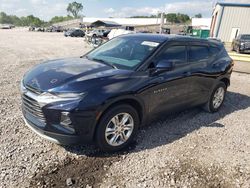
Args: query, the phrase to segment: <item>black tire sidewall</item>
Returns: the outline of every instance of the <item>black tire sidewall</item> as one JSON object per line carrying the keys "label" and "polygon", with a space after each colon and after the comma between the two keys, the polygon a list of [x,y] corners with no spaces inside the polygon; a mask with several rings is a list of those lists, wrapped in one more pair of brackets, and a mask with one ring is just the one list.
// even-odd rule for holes
{"label": "black tire sidewall", "polygon": [[[127,147],[133,140],[137,132],[139,125],[140,122],[139,117],[137,112],[134,108],[129,105],[119,105],[119,106],[111,108],[104,114],[100,120],[98,125],[97,126],[95,138],[96,143],[98,146],[102,151],[111,152],[115,152],[123,149]],[[132,133],[129,139],[123,144],[119,146],[112,146],[108,144],[105,138],[105,133],[106,127],[111,119],[116,115],[120,113],[127,113],[131,115],[133,119],[134,123],[134,128]]]}
{"label": "black tire sidewall", "polygon": [[[212,112],[216,112],[220,109],[223,104],[225,99],[226,89],[226,85],[222,82],[220,82],[214,89],[210,97],[209,106],[210,111]],[[215,92],[219,89],[217,88],[221,88],[220,87],[224,88],[224,96],[223,100],[221,104],[218,108],[214,108],[213,104],[213,100]]]}

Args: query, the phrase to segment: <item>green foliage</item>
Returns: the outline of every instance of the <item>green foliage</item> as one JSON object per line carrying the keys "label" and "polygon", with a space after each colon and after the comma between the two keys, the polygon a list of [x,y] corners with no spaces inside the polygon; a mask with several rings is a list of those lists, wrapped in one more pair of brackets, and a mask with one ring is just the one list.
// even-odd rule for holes
{"label": "green foliage", "polygon": [[[157,18],[157,15],[151,15],[149,16],[132,16],[129,18]],[[159,17],[159,16],[158,15],[158,17]]]}
{"label": "green foliage", "polygon": [[36,17],[32,15],[30,15],[26,17],[22,17],[20,18],[14,15],[7,15],[6,13],[2,12],[0,14],[0,23],[3,24],[12,24],[16,26],[34,26],[38,27],[43,26],[47,23],[43,21]]}
{"label": "green foliage", "polygon": [[56,16],[52,18],[49,22],[46,22],[40,19],[39,18],[32,15],[30,15],[26,17],[20,17],[20,18],[14,15],[7,15],[6,13],[2,12],[0,12],[0,24],[12,24],[16,26],[28,26],[43,27],[51,25],[55,23],[66,21],[74,19],[73,17],[68,15],[69,16]]}
{"label": "green foliage", "polygon": [[202,14],[200,13],[198,14],[197,15],[196,13],[195,18],[202,18]]}
{"label": "green foliage", "polygon": [[43,21],[38,18],[33,16],[34,15],[30,15],[26,17],[24,17],[23,22],[24,24],[25,22],[25,26],[37,26],[35,27],[43,26],[44,25],[44,21]]}
{"label": "green foliage", "polygon": [[83,7],[82,3],[78,3],[75,1],[73,2],[68,4],[67,11],[68,13],[72,14],[74,18],[78,18],[80,17],[80,13],[83,9]]}
{"label": "green foliage", "polygon": [[174,13],[168,13],[170,14],[166,14],[166,18],[168,22],[174,23],[178,23],[177,15]]}
{"label": "green foliage", "polygon": [[[168,22],[175,23],[185,23],[189,21],[190,21],[190,17],[188,15],[179,13],[175,14],[177,13],[168,13],[170,14],[166,14],[165,17],[166,18]],[[143,16],[133,16],[129,18],[160,18],[160,13],[159,15]]]}
{"label": "green foliage", "polygon": [[68,21],[73,19],[75,18],[69,15],[67,16],[63,17],[65,16],[56,16],[52,18],[49,22],[51,24],[52,24],[60,22]]}
{"label": "green foliage", "polygon": [[79,18],[80,14],[80,13],[83,9],[83,5],[80,3],[74,2],[69,4],[67,8],[67,12],[71,13],[73,16],[73,17],[69,15],[67,16],[56,16],[52,18],[49,22],[46,22],[37,17],[30,15],[26,17],[20,17],[20,18],[14,15],[7,15],[6,13],[2,12],[0,12],[0,24],[12,24],[16,26],[28,26],[43,27],[48,26],[55,23],[71,20],[75,18]]}
{"label": "green foliage", "polygon": [[10,15],[10,16],[3,12],[1,12],[0,15],[0,23],[4,24],[8,24],[19,25],[20,23],[20,19],[16,16]]}
{"label": "green foliage", "polygon": [[168,13],[170,14],[166,14],[166,18],[168,22],[175,23],[185,23],[189,21],[190,21],[190,17],[188,15],[179,13],[175,14],[177,13]]}

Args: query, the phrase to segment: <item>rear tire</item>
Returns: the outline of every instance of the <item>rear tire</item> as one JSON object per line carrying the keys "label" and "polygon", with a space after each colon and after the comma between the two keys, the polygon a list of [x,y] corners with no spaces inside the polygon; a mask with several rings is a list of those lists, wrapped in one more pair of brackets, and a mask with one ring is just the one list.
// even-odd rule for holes
{"label": "rear tire", "polygon": [[99,124],[98,124],[95,137],[96,143],[101,150],[107,152],[115,152],[123,149],[127,147],[133,140],[135,136],[139,126],[140,120],[139,122],[139,117],[137,112],[134,108],[129,105],[124,104],[112,108],[107,111],[100,120]]}
{"label": "rear tire", "polygon": [[219,84],[217,84],[210,96],[208,101],[203,107],[204,110],[211,113],[217,112],[221,107],[224,101],[227,87],[226,86],[223,82],[219,82]]}

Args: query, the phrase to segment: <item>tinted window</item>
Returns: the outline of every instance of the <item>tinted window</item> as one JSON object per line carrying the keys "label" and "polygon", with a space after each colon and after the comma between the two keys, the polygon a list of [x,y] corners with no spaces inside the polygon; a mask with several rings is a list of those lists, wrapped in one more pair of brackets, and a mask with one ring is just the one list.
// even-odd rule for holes
{"label": "tinted window", "polygon": [[210,49],[211,56],[212,55],[217,55],[219,53],[220,49],[216,47],[211,46],[209,49]]}
{"label": "tinted window", "polygon": [[243,35],[240,37],[244,40],[250,40],[250,35]]}
{"label": "tinted window", "polygon": [[209,56],[209,52],[207,47],[205,46],[191,46],[190,49],[189,56],[189,60],[192,61],[199,61],[207,59]]}
{"label": "tinted window", "polygon": [[169,47],[159,55],[158,61],[161,60],[172,60],[177,62],[175,63],[181,63],[186,62],[186,46],[172,46],[170,47]]}

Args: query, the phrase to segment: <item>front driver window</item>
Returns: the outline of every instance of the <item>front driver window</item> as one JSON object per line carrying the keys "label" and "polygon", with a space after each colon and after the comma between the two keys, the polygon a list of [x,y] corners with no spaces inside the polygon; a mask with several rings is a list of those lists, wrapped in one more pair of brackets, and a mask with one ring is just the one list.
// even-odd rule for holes
{"label": "front driver window", "polygon": [[157,63],[158,62],[162,60],[165,60],[174,62],[178,65],[179,64],[185,63],[186,61],[186,46],[182,46],[178,45],[179,46],[172,46],[167,48],[160,53],[157,59]]}

